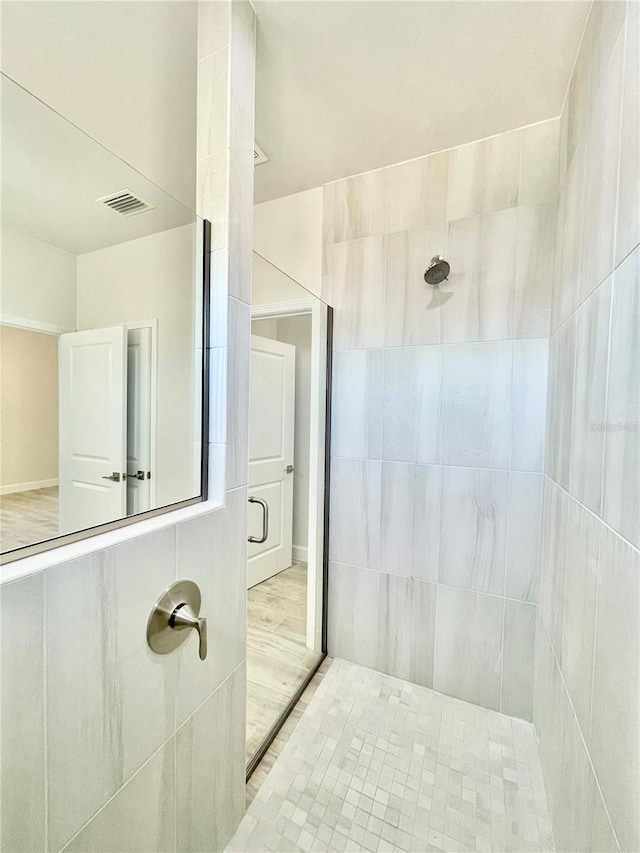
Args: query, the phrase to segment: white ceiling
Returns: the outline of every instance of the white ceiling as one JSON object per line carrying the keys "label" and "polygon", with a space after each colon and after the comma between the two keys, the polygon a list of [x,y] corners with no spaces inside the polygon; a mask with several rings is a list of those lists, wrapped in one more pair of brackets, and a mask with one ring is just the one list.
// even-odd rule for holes
{"label": "white ceiling", "polygon": [[[2,224],[73,253],[80,254],[193,222],[193,214],[174,198],[16,84],[2,75],[0,93],[2,108],[1,137],[1,174]],[[156,207],[152,210],[125,218],[95,200],[127,188]]]}
{"label": "white ceiling", "polygon": [[2,15],[1,48],[2,71],[186,205],[194,208],[195,198],[196,143],[197,3],[174,0],[30,0],[11,2],[0,2]]}
{"label": "white ceiling", "polygon": [[317,186],[329,181],[451,147],[559,115],[588,9],[589,2],[556,0],[427,0],[408,2],[404,0],[312,0],[305,2],[254,0],[258,18],[256,99],[256,139],[271,161],[255,168],[256,203]]}

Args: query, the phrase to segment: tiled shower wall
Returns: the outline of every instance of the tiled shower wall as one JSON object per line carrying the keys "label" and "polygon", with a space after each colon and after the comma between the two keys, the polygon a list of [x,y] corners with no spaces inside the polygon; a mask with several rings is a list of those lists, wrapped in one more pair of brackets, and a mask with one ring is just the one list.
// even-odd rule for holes
{"label": "tiled shower wall", "polygon": [[[532,716],[534,638],[539,576],[546,398],[560,123],[553,120],[325,186],[323,298],[334,306],[334,386],[332,440],[329,607],[329,652],[349,660],[527,720]],[[423,281],[424,269],[435,254],[443,254],[451,264],[451,274],[440,295]]]}
{"label": "tiled shower wall", "polygon": [[[214,409],[210,437],[212,483],[225,506],[179,522],[168,515],[147,524],[156,530],[144,534],[135,526],[105,536],[113,544],[72,560],[52,551],[48,567],[0,587],[2,627],[1,710],[2,852],[23,853],[38,851],[214,851],[224,849],[244,813],[246,542],[246,497],[248,442],[248,391],[253,150],[254,14],[249,2],[216,2],[199,3],[198,213],[212,220],[214,229],[211,333]],[[209,656],[200,662],[194,637],[171,655],[157,656],[146,646],[145,629],[151,606],[166,586],[184,576],[199,583],[209,627]],[[223,400],[228,365],[228,399]]]}
{"label": "tiled shower wall", "polygon": [[550,355],[550,382],[544,517],[544,539],[536,651],[534,713],[558,849],[570,851],[640,850],[640,249],[640,3],[594,3],[583,39],[562,116],[560,193]]}

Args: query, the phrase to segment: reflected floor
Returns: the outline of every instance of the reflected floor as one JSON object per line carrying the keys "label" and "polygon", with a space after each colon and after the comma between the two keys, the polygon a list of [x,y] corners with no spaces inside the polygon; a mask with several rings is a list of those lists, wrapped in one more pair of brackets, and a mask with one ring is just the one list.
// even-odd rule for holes
{"label": "reflected floor", "polygon": [[317,654],[306,648],[307,568],[305,563],[297,562],[289,568],[248,590],[247,633],[247,760],[251,757],[318,658]]}
{"label": "reflected floor", "polygon": [[45,488],[13,493],[0,496],[0,545],[2,551],[7,551],[58,536],[58,486]]}
{"label": "reflected floor", "polygon": [[287,723],[263,760],[266,772],[251,778],[248,810],[227,851],[360,851],[426,853],[446,851],[532,851],[549,853],[555,849],[536,737],[533,725],[337,659],[325,662],[304,697],[311,696],[296,722]]}

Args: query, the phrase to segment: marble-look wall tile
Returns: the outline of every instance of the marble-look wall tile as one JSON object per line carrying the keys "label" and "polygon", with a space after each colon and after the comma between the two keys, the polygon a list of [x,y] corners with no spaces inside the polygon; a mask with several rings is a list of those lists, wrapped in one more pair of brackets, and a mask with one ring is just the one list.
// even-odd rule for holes
{"label": "marble-look wall tile", "polygon": [[439,294],[424,282],[424,273],[429,260],[438,253],[446,257],[446,227],[444,223],[391,234],[386,238],[386,272],[384,318],[384,341],[386,347],[437,344],[441,342],[443,314]]}
{"label": "marble-look wall tile", "polygon": [[522,129],[522,148],[520,168],[519,195],[518,205],[538,205],[556,198],[558,187],[559,144],[560,121],[557,117]]}
{"label": "marble-look wall tile", "polygon": [[196,212],[198,216],[208,219],[212,225],[211,241],[213,250],[226,248],[228,244],[228,181],[229,151],[225,149],[202,159],[198,160],[197,169],[197,195]]}
{"label": "marble-look wall tile", "polygon": [[43,575],[37,574],[0,587],[0,717],[2,721],[0,736],[0,796],[1,842],[3,851],[44,851],[46,838],[45,708]]}
{"label": "marble-look wall tile", "polygon": [[230,98],[230,142],[228,192],[229,226],[228,244],[229,248],[229,267],[228,294],[247,304],[251,301],[253,231],[253,162],[254,142],[253,111],[248,112],[243,109],[236,95],[232,94]]}
{"label": "marble-look wall tile", "polygon": [[228,291],[229,257],[228,249],[224,248],[211,252],[210,321],[210,337],[209,346],[213,348],[226,347],[228,343]]}
{"label": "marble-look wall tile", "polygon": [[177,850],[186,853],[194,851],[223,851],[243,816],[245,805],[245,668],[243,664],[220,685],[216,691],[185,723],[176,734]]}
{"label": "marble-look wall tile", "polygon": [[502,683],[501,711],[508,715],[531,721],[533,714],[533,687],[536,611],[535,605],[516,601],[506,600],[504,622],[504,653]]}
{"label": "marble-look wall tile", "polygon": [[640,51],[637,47],[640,43],[640,4],[630,1],[627,5],[627,26],[624,72],[620,151],[620,165],[618,195],[616,252],[615,259],[616,265],[620,264],[629,252],[640,243],[640,166]]}
{"label": "marble-look wall tile", "polygon": [[197,158],[203,158],[225,149],[228,144],[228,77],[229,55],[228,47],[224,47],[199,60],[197,74],[197,109],[198,113],[197,132]]}
{"label": "marble-look wall tile", "polygon": [[624,44],[624,31],[622,27],[610,55],[603,75],[596,90],[587,127],[587,160],[585,174],[584,227],[579,295],[580,302],[611,274],[614,264],[618,167],[620,143],[620,117]]}
{"label": "marble-look wall tile", "polygon": [[328,625],[328,653],[333,656],[342,658],[375,669],[378,663],[379,609],[379,572],[335,562],[329,562],[329,575],[327,611]]}
{"label": "marble-look wall tile", "polygon": [[334,188],[334,239],[336,243],[353,240],[364,237],[377,236],[385,234],[386,220],[387,170],[382,169],[352,177],[335,183]]}
{"label": "marble-look wall tile", "polygon": [[[226,380],[227,374],[228,353],[226,347],[217,347],[209,349],[209,442],[225,444],[227,440],[227,384]],[[195,432],[199,436],[201,428],[199,418],[195,418]]]}
{"label": "marble-look wall tile", "polygon": [[540,338],[549,336],[555,256],[555,248],[557,215],[557,201],[518,208],[516,272],[515,309],[515,326],[514,333],[516,338]]}
{"label": "marble-look wall tile", "polygon": [[612,531],[603,527],[600,551],[594,663],[591,735],[589,744],[594,768],[622,850],[640,850],[640,774],[638,770],[638,756],[640,752],[640,636],[640,554]]}
{"label": "marble-look wall tile", "polygon": [[640,442],[640,318],[640,249],[636,249],[614,274],[608,390],[606,417],[608,428],[605,438],[604,485],[604,519],[635,545],[640,548]]}
{"label": "marble-look wall tile", "polygon": [[198,0],[198,59],[202,59],[229,45],[230,29],[230,0]]}
{"label": "marble-look wall tile", "polygon": [[576,318],[574,314],[552,337],[550,345],[550,363],[549,378],[550,386],[546,436],[547,446],[547,459],[546,472],[565,489],[569,489],[570,479],[572,431],[573,423],[573,403],[575,379],[576,339]]}
{"label": "marble-look wall tile", "polygon": [[382,468],[381,512],[381,544],[380,569],[391,574],[433,581],[437,580],[439,558],[441,467],[432,465],[418,465],[383,461]]}
{"label": "marble-look wall tile", "polygon": [[434,690],[489,708],[499,710],[502,661],[503,615],[504,599],[466,590],[439,585],[437,592],[437,622],[435,646]]}
{"label": "marble-look wall tile", "polygon": [[384,383],[383,408],[382,458],[386,460],[427,463],[436,463],[440,461],[440,436],[441,424],[443,353],[441,347],[417,347],[411,348],[388,349],[384,350]]}
{"label": "marble-look wall tile", "polygon": [[379,634],[377,670],[428,687],[433,687],[433,658],[436,615],[436,585],[409,578],[380,573],[378,618]]}
{"label": "marble-look wall tile", "polygon": [[389,167],[386,171],[387,176],[386,219],[386,233],[390,234],[432,223],[443,223],[446,219],[447,205],[448,172],[449,152],[442,152]]}
{"label": "marble-look wall tile", "polygon": [[174,853],[176,846],[175,767],[175,741],[172,737],[117,793],[70,842],[64,849],[64,853],[134,853],[145,850],[161,853]]}
{"label": "marble-look wall tile", "polygon": [[329,275],[330,269],[330,258],[333,245],[335,241],[334,226],[335,194],[336,183],[330,183],[323,186],[323,217],[322,221],[323,235],[322,258],[322,277]]}
{"label": "marble-look wall tile", "polygon": [[522,471],[542,471],[544,466],[544,456],[549,345],[547,339],[532,339],[514,342],[511,438],[511,469]]}
{"label": "marble-look wall tile", "polygon": [[330,260],[330,275],[324,279],[322,298],[334,307],[334,350],[382,347],[384,337],[384,314],[380,307],[384,304],[385,257],[383,237],[370,237],[333,245]]}
{"label": "marble-look wall tile", "polygon": [[442,410],[442,451],[441,460],[443,464],[507,469],[509,465],[509,452],[511,421],[511,399],[513,344],[509,341],[444,347]]}
{"label": "marble-look wall tile", "polygon": [[113,547],[105,552],[48,569],[45,580],[47,687],[47,755],[49,846],[58,850],[104,803],[175,730],[176,662],[174,656],[157,656],[146,644],[145,626],[154,600],[175,578],[175,530],[171,528]]}
{"label": "marble-look wall tile", "polygon": [[611,280],[602,285],[577,311],[576,356],[573,402],[570,466],[570,492],[597,514],[601,512],[602,468],[605,434],[604,430],[611,299]]}
{"label": "marble-look wall tile", "polygon": [[509,482],[509,472],[467,468],[443,467],[442,483],[440,553],[438,578],[441,583],[502,596],[504,591]]}
{"label": "marble-look wall tile", "polygon": [[229,328],[228,370],[227,381],[227,475],[226,488],[231,489],[247,483],[248,473],[249,390],[250,386],[250,343],[251,319],[249,306],[230,297],[228,304]]}
{"label": "marble-look wall tile", "polygon": [[246,654],[246,562],[247,494],[246,487],[227,492],[225,509],[186,521],[177,526],[177,557],[175,579],[188,578],[199,585],[202,596],[201,611],[208,623],[208,654],[205,662],[199,659],[196,632],[174,653],[177,663],[178,682],[177,701],[177,720],[178,726],[240,665]]}
{"label": "marble-look wall tile", "polygon": [[562,671],[575,713],[583,732],[588,734],[590,728],[597,574],[600,546],[600,531],[602,524],[571,498],[567,498],[568,521],[560,532],[567,537],[563,545],[565,552],[565,571],[562,634]]}
{"label": "marble-look wall tile", "polygon": [[540,577],[539,600],[539,610],[542,621],[550,639],[556,657],[561,663],[562,649],[562,628],[567,538],[568,508],[569,497],[550,480],[546,478],[544,488],[543,511],[543,545]]}
{"label": "marble-look wall tile", "polygon": [[521,131],[517,130],[453,149],[449,154],[448,220],[460,219],[516,206],[518,202],[518,190],[521,148]]}
{"label": "marble-look wall tile", "polygon": [[447,255],[452,268],[449,277],[453,296],[443,307],[444,320],[443,339],[444,343],[508,339],[513,337],[518,221],[518,210],[514,208],[480,216],[454,221],[449,224],[447,238]]}
{"label": "marble-look wall tile", "polygon": [[[255,89],[255,59],[256,15],[249,0],[233,0],[230,5],[230,67],[229,71],[230,91],[237,98],[240,108],[253,117],[254,111]],[[251,209],[246,213],[251,220]]]}
{"label": "marble-look wall tile", "polygon": [[577,306],[579,300],[582,250],[585,186],[586,142],[581,139],[568,166],[566,175],[560,187],[554,282],[552,304],[552,331],[558,328]]}
{"label": "marble-look wall tile", "polygon": [[505,594],[507,598],[535,603],[538,599],[542,537],[543,474],[511,472],[510,476],[508,533],[507,541]]}
{"label": "marble-look wall tile", "polygon": [[380,550],[381,462],[333,457],[331,467],[330,541],[329,548],[330,560],[375,569],[379,567]]}
{"label": "marble-look wall tile", "polygon": [[336,352],[333,357],[331,450],[333,456],[369,458],[380,458],[382,438],[383,350],[351,350]]}

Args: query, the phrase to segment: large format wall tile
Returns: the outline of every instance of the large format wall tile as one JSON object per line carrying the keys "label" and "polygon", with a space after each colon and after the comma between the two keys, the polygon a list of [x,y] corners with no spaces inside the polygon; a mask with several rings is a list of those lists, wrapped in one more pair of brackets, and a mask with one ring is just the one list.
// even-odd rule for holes
{"label": "large format wall tile", "polygon": [[448,220],[460,219],[517,206],[518,201],[518,189],[521,147],[521,130],[516,130],[450,150],[449,158]]}
{"label": "large format wall tile", "polygon": [[175,656],[156,656],[147,645],[145,627],[154,600],[175,578],[175,530],[170,528],[112,548],[103,553],[51,568],[45,577],[47,685],[47,761],[49,816],[49,845],[58,850],[172,733],[175,727]]}
{"label": "large format wall tile", "polygon": [[251,320],[249,306],[233,298],[229,298],[228,312],[229,322],[228,374],[227,381],[227,476],[226,487],[230,489],[247,484],[248,472],[249,393],[250,347]]}
{"label": "large format wall tile", "polygon": [[612,531],[603,526],[599,565],[597,617],[596,622],[591,734],[589,744],[594,768],[622,850],[640,850],[640,774],[638,770],[638,756],[640,752],[640,635],[638,629],[640,622],[640,553],[626,543]]}
{"label": "large format wall tile", "polygon": [[64,853],[134,853],[145,850],[161,853],[173,853],[176,848],[176,831],[183,832],[176,825],[175,792],[175,740],[173,736],[117,793],[104,807],[73,839],[64,849]]}
{"label": "large format wall tile", "polygon": [[555,118],[522,129],[522,147],[520,169],[519,194],[518,204],[521,206],[542,204],[556,198],[558,185],[560,119]]}
{"label": "large format wall tile", "polygon": [[380,544],[381,481],[381,462],[342,458],[333,458],[331,469],[330,537],[329,550],[331,560],[375,569],[379,568]]}
{"label": "large format wall tile", "polygon": [[611,282],[607,281],[580,307],[577,313],[576,355],[572,423],[570,470],[570,492],[596,513],[601,511],[602,476],[602,463],[604,447],[604,423],[605,413],[610,310],[611,304]]}
{"label": "large format wall tile", "polygon": [[328,651],[332,656],[340,657],[370,668],[376,668],[378,664],[379,624],[379,572],[330,561],[327,608],[328,617]]}
{"label": "large format wall tile", "polygon": [[381,458],[382,425],[383,350],[351,350],[336,352],[333,357],[331,451],[334,456],[369,458]]}
{"label": "large format wall tile", "polygon": [[536,610],[534,605],[516,601],[506,600],[504,620],[504,650],[501,703],[501,711],[506,714],[530,721],[533,715],[533,687],[535,640]]}
{"label": "large format wall tile", "polygon": [[386,217],[386,233],[390,234],[432,223],[440,223],[446,221],[449,152],[442,152],[395,165],[386,169],[387,178]]}
{"label": "large format wall tile", "polygon": [[443,308],[444,318],[443,339],[445,343],[506,339],[513,338],[518,220],[518,210],[514,208],[450,223],[447,236],[447,254],[451,267],[449,279],[453,295]]}
{"label": "large format wall tile", "polygon": [[640,248],[636,250],[614,274],[609,373],[606,415],[607,431],[605,439],[604,488],[604,517],[607,522],[640,548],[640,443],[640,313]]}
{"label": "large format wall tile", "polygon": [[540,574],[539,607],[541,619],[548,634],[555,654],[561,662],[562,646],[562,629],[568,516],[568,505],[569,497],[551,481],[546,479],[544,489],[543,520],[543,549]]}
{"label": "large format wall tile", "polygon": [[437,625],[435,645],[434,690],[489,708],[499,710],[502,655],[503,623],[503,599],[466,590],[439,585],[437,593]]}
{"label": "large format wall tile", "polygon": [[566,174],[560,186],[558,224],[556,244],[555,273],[552,304],[552,330],[556,329],[567,318],[577,305],[579,300],[583,230],[586,154],[586,144],[583,139],[578,145],[568,166]]}
{"label": "large format wall tile", "polygon": [[388,235],[386,241],[386,272],[384,318],[385,333],[384,342],[386,347],[437,344],[442,340],[442,316],[441,303],[438,293],[424,281],[425,270],[432,257],[439,254],[446,256],[446,226],[442,223]]}
{"label": "large format wall tile", "polygon": [[445,347],[444,358],[442,402],[442,464],[508,469],[509,463],[509,440],[511,421],[511,390],[513,347],[512,342],[498,342]]}
{"label": "large format wall tile", "polygon": [[199,660],[197,636],[195,631],[175,653],[178,678],[177,709],[177,725],[181,724],[240,664],[245,657],[246,641],[246,535],[240,533],[246,531],[247,488],[240,488],[226,493],[226,506],[222,511],[197,517],[177,526],[177,546],[176,579],[189,579],[198,584],[202,595],[201,613],[207,618],[208,634],[208,654],[205,661]]}
{"label": "large format wall tile", "polygon": [[334,245],[329,258],[330,274],[323,282],[323,297],[334,309],[334,346],[335,350],[382,347],[384,334],[384,315],[381,309],[384,302],[385,258],[384,237],[370,237]]}
{"label": "large format wall tile", "polygon": [[334,188],[334,242],[352,241],[360,238],[384,234],[386,223],[386,190],[387,172],[383,169],[355,176],[335,183]]}
{"label": "large format wall tile", "polygon": [[384,380],[382,458],[386,460],[427,463],[436,463],[440,461],[440,439],[442,396],[442,367],[443,355],[441,347],[419,347],[384,350]]}
{"label": "large format wall tile", "polygon": [[513,470],[524,471],[542,471],[544,466],[544,453],[547,395],[548,357],[549,347],[547,339],[533,339],[514,342],[511,442],[511,454],[510,465]]}
{"label": "large format wall tile", "polygon": [[543,474],[511,472],[509,491],[509,514],[507,548],[505,592],[506,597],[523,601],[537,602],[540,570],[542,533]]}
{"label": "large format wall tile", "polygon": [[518,208],[516,270],[515,299],[515,338],[545,338],[549,335],[556,246],[557,203],[555,199],[544,204],[532,205]]}
{"label": "large format wall tile", "polygon": [[380,567],[382,571],[397,575],[433,581],[437,580],[439,559],[441,470],[440,466],[382,462],[381,518],[381,546]]}
{"label": "large format wall tile", "polygon": [[233,834],[244,813],[245,795],[245,701],[244,688],[246,677],[245,668],[243,664],[232,674],[176,733],[177,851],[222,851]]}
{"label": "large format wall tile", "polygon": [[508,508],[509,472],[466,468],[443,467],[440,554],[438,579],[441,583],[502,596],[504,587]]}
{"label": "large format wall tile", "polygon": [[618,192],[616,266],[620,263],[632,249],[640,243],[640,166],[640,51],[637,46],[640,42],[640,4],[630,1],[627,5],[627,28],[623,90],[619,183]]}
{"label": "large format wall tile", "polygon": [[37,574],[0,587],[0,716],[3,724],[0,740],[1,839],[3,851],[41,851],[45,849],[46,782],[45,742],[44,737],[45,707],[43,575]]}
{"label": "large format wall tile", "polygon": [[546,472],[559,484],[568,490],[570,479],[572,430],[573,422],[573,403],[575,380],[576,336],[576,316],[574,315],[552,336],[550,345],[549,396],[549,406],[547,420],[547,459]]}
{"label": "large format wall tile", "polygon": [[436,616],[436,585],[409,578],[380,573],[379,583],[379,605],[378,616],[379,636],[377,668],[387,674],[429,687],[433,687],[433,657]]}

